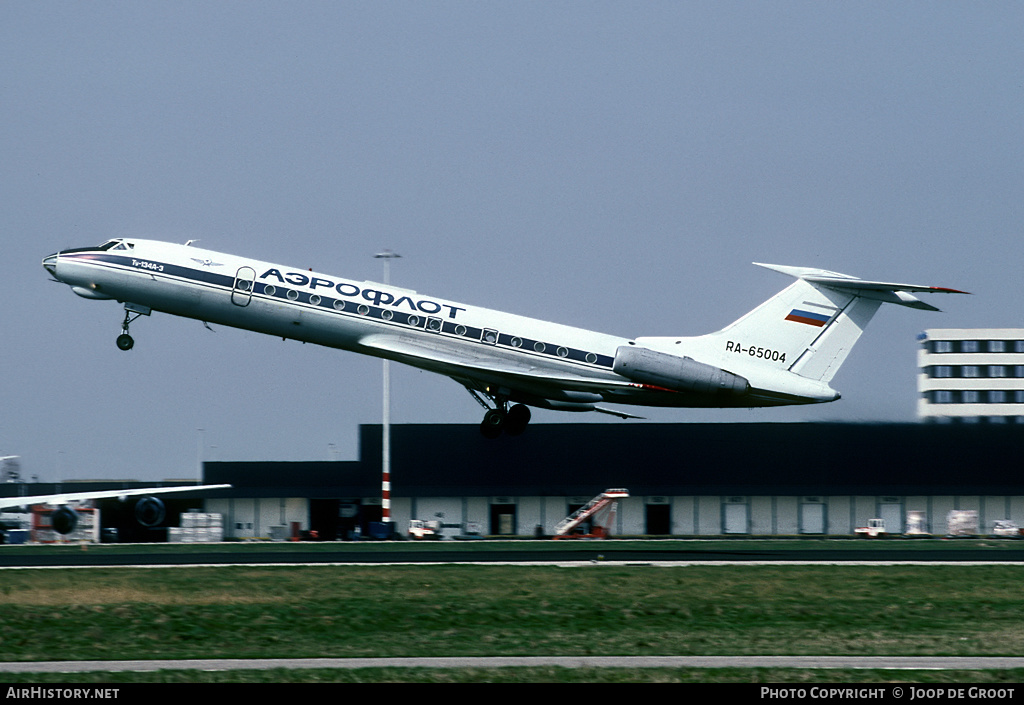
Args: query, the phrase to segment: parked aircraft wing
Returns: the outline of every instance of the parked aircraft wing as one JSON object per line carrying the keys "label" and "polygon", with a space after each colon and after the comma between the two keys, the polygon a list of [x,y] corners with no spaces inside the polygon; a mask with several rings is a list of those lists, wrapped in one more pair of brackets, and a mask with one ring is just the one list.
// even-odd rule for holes
{"label": "parked aircraft wing", "polygon": [[61,505],[69,502],[96,499],[144,495],[148,496],[158,494],[193,491],[230,488],[231,484],[217,484],[215,485],[191,485],[175,487],[152,487],[148,488],[62,493],[47,495],[23,496],[4,497],[0,498],[0,508],[26,506],[34,504],[42,504]]}

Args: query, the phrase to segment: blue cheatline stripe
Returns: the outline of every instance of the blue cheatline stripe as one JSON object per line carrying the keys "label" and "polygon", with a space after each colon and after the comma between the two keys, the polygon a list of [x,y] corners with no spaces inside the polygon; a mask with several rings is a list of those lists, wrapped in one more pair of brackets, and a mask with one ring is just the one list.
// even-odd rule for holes
{"label": "blue cheatline stripe", "polygon": [[[370,304],[356,299],[327,297],[284,285],[254,282],[252,294],[285,301],[356,318],[369,318],[384,323],[424,329],[432,317],[442,323],[440,332],[449,337],[490,345],[497,345],[533,356],[553,357],[586,365],[612,368],[613,357],[504,333],[499,334],[496,344],[483,341],[484,327],[466,326],[423,313],[409,313],[392,308]],[[111,265],[126,272],[172,277],[194,283],[226,289],[229,293],[234,289],[235,273],[223,274],[204,268],[199,269],[134,257],[95,252],[75,252],[70,259],[87,261],[103,266]],[[158,270],[134,266],[133,262],[140,261],[162,268]],[[288,298],[288,292],[294,292],[295,298]],[[66,251],[59,256],[68,256]]]}

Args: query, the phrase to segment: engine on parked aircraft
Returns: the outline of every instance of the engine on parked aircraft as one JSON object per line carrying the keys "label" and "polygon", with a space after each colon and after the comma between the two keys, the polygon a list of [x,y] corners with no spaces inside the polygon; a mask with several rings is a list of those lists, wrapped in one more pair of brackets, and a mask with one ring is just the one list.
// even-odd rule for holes
{"label": "engine on parked aircraft", "polygon": [[78,515],[76,511],[70,507],[63,505],[52,511],[50,515],[50,520],[53,530],[63,535],[71,534],[78,525]]}
{"label": "engine on parked aircraft", "polygon": [[633,381],[653,385],[680,392],[713,393],[739,395],[749,391],[749,382],[744,378],[719,368],[684,357],[658,352],[647,348],[635,346],[619,346],[612,365],[615,372]]}
{"label": "engine on parked aircraft", "polygon": [[148,496],[139,500],[135,506],[135,516],[138,523],[145,527],[150,528],[160,525],[164,520],[166,513],[166,509],[164,504],[159,498]]}

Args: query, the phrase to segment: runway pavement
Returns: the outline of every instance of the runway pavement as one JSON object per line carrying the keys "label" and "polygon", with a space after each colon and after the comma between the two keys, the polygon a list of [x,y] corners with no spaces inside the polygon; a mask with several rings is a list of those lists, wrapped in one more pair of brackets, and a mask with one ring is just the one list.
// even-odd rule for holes
{"label": "runway pavement", "polygon": [[468,668],[541,667],[552,666],[570,668],[770,668],[924,670],[940,669],[982,670],[1024,668],[1024,657],[925,657],[787,656],[646,656],[628,657],[566,656],[534,657],[431,657],[375,658],[265,659],[230,659],[12,662],[0,663],[0,673],[149,672],[163,670],[197,670],[206,671],[292,669],[420,668]]}
{"label": "runway pavement", "polygon": [[191,550],[189,545],[154,552],[143,546],[104,545],[91,547],[87,550],[23,551],[17,546],[3,547],[0,551],[0,568],[33,567],[246,565],[261,564],[290,565],[328,564],[426,564],[449,563],[506,564],[581,564],[595,562],[662,565],[679,564],[866,563],[877,564],[942,563],[959,564],[1024,563],[1024,542],[1013,542],[984,548],[951,543],[923,550],[912,541],[902,546],[888,545],[882,551],[876,546],[852,547],[848,545],[822,543],[811,548],[779,545],[766,541],[755,549],[722,541],[713,547],[687,548],[684,541],[672,548],[633,546],[626,548],[595,542],[545,546],[536,549],[522,545],[510,547],[508,542],[496,541],[485,547],[477,543],[474,550],[448,549],[438,546],[386,546],[379,550],[362,550],[368,546],[347,544],[320,545],[318,550],[306,550],[298,543],[292,550],[266,551],[257,546],[223,544],[216,552]]}

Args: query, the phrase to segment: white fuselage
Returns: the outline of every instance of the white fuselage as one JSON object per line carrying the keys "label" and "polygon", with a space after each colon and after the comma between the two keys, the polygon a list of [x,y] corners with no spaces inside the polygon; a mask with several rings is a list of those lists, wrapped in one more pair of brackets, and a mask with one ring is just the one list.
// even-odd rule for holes
{"label": "white fuselage", "polygon": [[[374,282],[362,282],[183,245],[129,238],[112,241],[98,247],[66,250],[46,258],[43,265],[58,279],[86,298],[115,299],[143,312],[158,311],[281,337],[391,359],[449,376],[469,388],[491,396],[546,408],[581,411],[594,409],[597,402],[662,406],[759,406],[827,401],[838,397],[828,386],[795,376],[780,365],[756,365],[729,353],[713,338],[648,339],[633,340],[468,305]],[[670,388],[624,376],[613,369],[618,348],[640,344],[683,358],[717,366],[732,359],[734,367],[744,368],[738,380],[746,386],[741,393],[719,394],[683,387]]]}
{"label": "white fuselage", "polygon": [[[129,238],[132,249],[66,251],[55,255],[54,276],[88,298],[114,299],[166,313],[320,345],[388,358],[445,374],[463,377],[467,374],[446,357],[464,358],[468,364],[475,360],[512,367],[526,365],[540,372],[578,379],[581,390],[627,382],[610,370],[616,347],[629,343],[627,339],[418,294],[414,291],[367,281],[359,282],[320,273],[182,245]],[[385,335],[424,353],[423,357],[362,343]],[[430,356],[431,351],[445,350],[445,356]],[[483,382],[496,374],[482,372]],[[542,382],[543,393],[552,391]]]}

